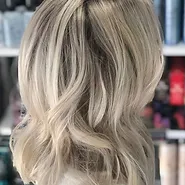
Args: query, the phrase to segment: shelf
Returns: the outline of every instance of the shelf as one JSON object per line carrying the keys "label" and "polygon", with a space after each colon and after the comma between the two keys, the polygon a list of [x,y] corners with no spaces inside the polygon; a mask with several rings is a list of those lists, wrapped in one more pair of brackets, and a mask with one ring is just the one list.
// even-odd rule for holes
{"label": "shelf", "polygon": [[20,49],[12,48],[0,48],[0,57],[14,57],[18,56],[19,50]]}
{"label": "shelf", "polygon": [[149,131],[151,135],[153,140],[164,139],[166,138],[166,130],[156,129],[150,129]]}
{"label": "shelf", "polygon": [[149,130],[149,131],[151,135],[154,140],[161,139],[172,139],[176,140],[185,139],[185,130],[169,130],[171,129],[164,130],[160,130],[153,129]]}
{"label": "shelf", "polygon": [[166,130],[166,138],[169,139],[176,139],[180,140],[181,139],[185,139],[185,130]]}
{"label": "shelf", "polygon": [[163,52],[164,56],[185,56],[185,44],[181,43],[176,45],[170,46],[164,45]]}
{"label": "shelf", "polygon": [[[185,56],[185,44],[181,43],[173,46],[170,46],[164,45],[163,52],[164,56]],[[18,56],[19,50],[20,49],[12,48],[0,48],[0,57],[14,57]]]}

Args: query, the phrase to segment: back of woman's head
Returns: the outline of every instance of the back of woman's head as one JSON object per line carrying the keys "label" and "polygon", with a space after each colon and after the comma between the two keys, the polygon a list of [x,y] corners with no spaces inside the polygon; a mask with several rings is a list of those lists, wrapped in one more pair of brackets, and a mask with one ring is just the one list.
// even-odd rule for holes
{"label": "back of woman's head", "polygon": [[[57,185],[61,184],[68,185],[145,185],[152,185],[154,181],[154,162],[152,142],[140,118],[140,113],[145,105],[153,98],[155,88],[162,74],[163,64],[161,53],[161,38],[157,20],[152,9],[152,1],[148,0],[45,0],[35,13],[26,31],[21,45],[19,61],[19,82],[21,96],[27,110],[27,114],[21,124],[28,122],[27,126],[20,131],[19,127],[14,131],[13,136],[16,140],[13,145],[14,164],[25,182],[35,182],[39,185]],[[19,135],[15,136],[18,130]]]}

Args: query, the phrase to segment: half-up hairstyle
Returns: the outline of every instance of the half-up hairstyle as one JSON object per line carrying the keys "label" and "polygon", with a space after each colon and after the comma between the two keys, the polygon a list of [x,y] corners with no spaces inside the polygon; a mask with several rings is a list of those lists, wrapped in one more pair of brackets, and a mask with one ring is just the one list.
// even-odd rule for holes
{"label": "half-up hairstyle", "polygon": [[41,185],[154,185],[154,154],[152,141],[141,120],[140,114],[145,105],[153,99],[155,89],[163,72],[163,60],[161,52],[162,44],[157,18],[155,17],[151,0],[45,0],[36,11],[24,35],[21,46],[18,66],[20,91],[23,102],[27,110],[27,115],[15,130],[12,135],[13,140],[11,144],[14,164],[25,183],[31,182]]}

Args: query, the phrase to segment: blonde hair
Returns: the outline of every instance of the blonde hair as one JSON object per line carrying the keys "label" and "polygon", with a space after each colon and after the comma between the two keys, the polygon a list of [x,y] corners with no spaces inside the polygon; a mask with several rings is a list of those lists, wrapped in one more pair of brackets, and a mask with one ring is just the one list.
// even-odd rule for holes
{"label": "blonde hair", "polygon": [[[152,141],[140,118],[140,114],[145,105],[151,100],[163,70],[163,60],[161,52],[161,38],[157,19],[154,14],[152,1],[148,0],[45,0],[37,10],[34,15],[25,33],[21,46],[19,60],[19,82],[21,96],[27,110],[27,114],[24,119],[11,135],[14,139],[12,148],[14,164],[25,183],[31,182],[41,185],[57,185],[61,184],[68,185],[150,185],[154,184],[154,154]],[[28,122],[26,127],[22,128],[22,124]]]}

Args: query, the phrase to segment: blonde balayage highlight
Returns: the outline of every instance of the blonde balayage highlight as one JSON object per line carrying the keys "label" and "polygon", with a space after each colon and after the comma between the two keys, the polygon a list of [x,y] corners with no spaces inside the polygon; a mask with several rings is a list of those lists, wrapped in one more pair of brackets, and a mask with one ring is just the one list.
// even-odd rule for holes
{"label": "blonde balayage highlight", "polygon": [[[35,13],[24,35],[20,50],[19,63],[19,82],[21,96],[27,110],[27,115],[12,134],[14,141],[11,145],[13,153],[14,164],[25,182],[31,182],[41,185],[92,185],[149,185],[154,184],[154,155],[152,141],[145,128],[140,117],[140,113],[146,104],[151,100],[163,70],[163,60],[161,52],[162,45],[158,22],[153,12],[152,1],[147,0],[45,0]],[[20,130],[20,126],[24,123],[28,123],[26,127]]]}

